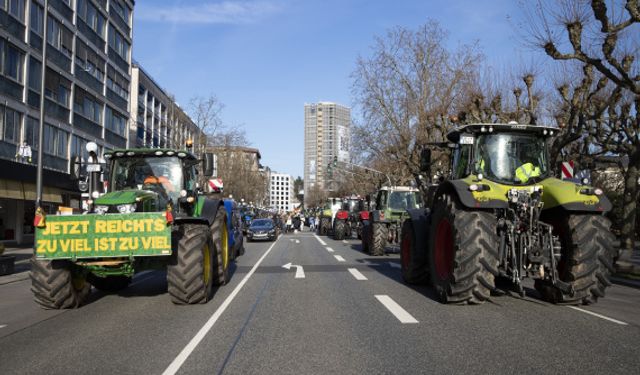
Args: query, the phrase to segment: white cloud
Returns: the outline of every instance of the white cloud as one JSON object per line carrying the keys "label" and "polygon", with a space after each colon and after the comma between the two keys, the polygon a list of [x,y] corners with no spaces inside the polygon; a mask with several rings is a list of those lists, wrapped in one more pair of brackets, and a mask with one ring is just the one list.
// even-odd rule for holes
{"label": "white cloud", "polygon": [[136,6],[136,17],[141,20],[156,22],[166,22],[186,24],[240,24],[253,23],[260,19],[278,12],[281,9],[276,4],[268,1],[222,1],[220,2],[209,2],[197,5],[155,6]]}

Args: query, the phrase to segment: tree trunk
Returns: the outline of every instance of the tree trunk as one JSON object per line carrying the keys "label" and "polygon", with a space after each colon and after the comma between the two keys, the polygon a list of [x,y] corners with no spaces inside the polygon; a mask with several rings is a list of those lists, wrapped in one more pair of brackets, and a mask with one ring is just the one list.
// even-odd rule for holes
{"label": "tree trunk", "polygon": [[625,182],[623,200],[623,216],[621,232],[620,251],[617,263],[618,268],[622,271],[632,268],[631,258],[635,243],[636,237],[635,229],[637,217],[636,212],[638,193],[638,179],[640,176],[640,151],[637,151],[630,155],[629,165],[625,174]]}

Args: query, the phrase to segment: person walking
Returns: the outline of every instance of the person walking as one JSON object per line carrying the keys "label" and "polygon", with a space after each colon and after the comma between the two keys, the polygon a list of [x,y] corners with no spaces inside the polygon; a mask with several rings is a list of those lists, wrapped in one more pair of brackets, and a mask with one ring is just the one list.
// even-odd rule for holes
{"label": "person walking", "polygon": [[290,232],[292,227],[292,219],[290,215],[287,216],[286,225],[286,233]]}
{"label": "person walking", "polygon": [[315,231],[315,219],[313,215],[311,216],[310,216],[308,220],[309,220],[309,224],[310,230],[311,232]]}

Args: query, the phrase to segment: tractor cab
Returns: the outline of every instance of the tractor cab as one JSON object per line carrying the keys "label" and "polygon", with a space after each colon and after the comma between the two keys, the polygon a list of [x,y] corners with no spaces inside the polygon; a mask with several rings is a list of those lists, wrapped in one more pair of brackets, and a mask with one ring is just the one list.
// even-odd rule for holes
{"label": "tractor cab", "polygon": [[549,127],[515,124],[475,124],[458,128],[447,135],[448,140],[453,143],[452,174],[452,179],[460,179],[473,175],[498,183],[510,185],[528,185],[539,182],[550,176],[547,139],[555,134],[557,129]]}

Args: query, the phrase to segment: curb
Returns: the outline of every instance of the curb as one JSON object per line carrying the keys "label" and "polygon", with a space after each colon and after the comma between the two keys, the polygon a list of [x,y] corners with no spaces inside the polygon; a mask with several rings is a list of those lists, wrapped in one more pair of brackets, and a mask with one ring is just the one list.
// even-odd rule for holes
{"label": "curb", "polygon": [[25,280],[29,278],[29,271],[25,271],[17,273],[0,277],[0,285],[3,285],[12,283]]}

